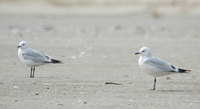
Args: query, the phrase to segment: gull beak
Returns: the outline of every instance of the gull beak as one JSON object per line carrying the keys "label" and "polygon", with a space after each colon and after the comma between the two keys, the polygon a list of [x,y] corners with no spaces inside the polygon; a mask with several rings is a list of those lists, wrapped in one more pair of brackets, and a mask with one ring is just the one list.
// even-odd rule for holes
{"label": "gull beak", "polygon": [[134,54],[137,55],[141,53],[137,52]]}
{"label": "gull beak", "polygon": [[17,46],[19,48],[22,46]]}

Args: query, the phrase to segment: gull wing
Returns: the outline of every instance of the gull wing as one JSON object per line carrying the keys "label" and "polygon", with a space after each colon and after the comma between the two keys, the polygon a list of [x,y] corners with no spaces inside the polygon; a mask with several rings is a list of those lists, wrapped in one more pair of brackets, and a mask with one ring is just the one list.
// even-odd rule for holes
{"label": "gull wing", "polygon": [[144,61],[145,64],[157,69],[160,71],[171,72],[176,72],[177,70],[177,68],[176,67],[161,59],[156,57],[150,57],[152,58],[148,58],[145,60]]}
{"label": "gull wing", "polygon": [[50,58],[41,53],[35,50],[28,50],[26,51],[22,54],[24,58],[24,59],[29,60],[31,60],[38,63],[46,63],[48,60]]}

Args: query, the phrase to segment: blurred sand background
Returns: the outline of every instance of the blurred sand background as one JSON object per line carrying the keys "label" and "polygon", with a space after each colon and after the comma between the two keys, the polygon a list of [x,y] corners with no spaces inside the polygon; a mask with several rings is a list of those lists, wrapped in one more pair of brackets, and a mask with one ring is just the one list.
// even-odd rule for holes
{"label": "blurred sand background", "polygon": [[[200,1],[198,0],[0,0],[0,70],[0,109],[98,109],[200,109],[200,72],[199,68],[200,52]],[[137,62],[139,56],[132,55],[143,46],[148,46],[151,50],[154,56],[158,56],[180,67],[192,70],[191,74],[176,74],[163,77],[157,79],[157,91],[148,90],[153,87],[153,77],[147,75],[139,69]],[[30,68],[22,64],[17,56],[17,45],[22,40],[26,40],[31,47],[63,61],[64,64],[56,65],[46,65],[36,68],[35,78],[29,78]],[[114,82],[122,84],[120,85],[105,85],[105,82]]]}

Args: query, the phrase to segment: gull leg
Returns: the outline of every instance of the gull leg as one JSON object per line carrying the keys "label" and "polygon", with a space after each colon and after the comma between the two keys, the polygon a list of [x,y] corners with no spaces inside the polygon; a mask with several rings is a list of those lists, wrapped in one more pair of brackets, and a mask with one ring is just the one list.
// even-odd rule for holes
{"label": "gull leg", "polygon": [[33,73],[32,77],[34,78],[35,68],[34,66],[33,68]]}
{"label": "gull leg", "polygon": [[30,78],[32,78],[32,72],[33,70],[31,66]]}
{"label": "gull leg", "polygon": [[156,84],[156,77],[154,77],[154,85],[153,90],[155,90]]}

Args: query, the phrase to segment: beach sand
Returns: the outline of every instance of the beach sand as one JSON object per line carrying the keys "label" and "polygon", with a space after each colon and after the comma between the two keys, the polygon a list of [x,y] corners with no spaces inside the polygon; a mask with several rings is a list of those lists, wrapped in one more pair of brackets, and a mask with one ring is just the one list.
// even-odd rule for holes
{"label": "beach sand", "polygon": [[[0,69],[0,108],[3,109],[189,109],[199,109],[200,105],[200,72],[199,68],[200,52],[199,53],[200,45],[200,21],[198,16],[179,15],[156,18],[149,14],[104,16],[92,15],[48,15],[14,14],[1,13],[0,16]],[[157,78],[157,88],[155,91],[149,90],[153,88],[153,78],[140,70],[138,63],[139,56],[135,56],[134,53],[144,46],[148,46],[151,50],[153,55],[160,57],[177,66],[178,67],[192,70],[191,74],[176,74]],[[18,45],[21,40],[26,40],[29,46],[57,59],[62,60],[64,64],[52,64],[36,67],[35,78],[29,78],[30,72],[30,68],[20,62],[17,56]],[[109,82],[119,83],[119,85],[104,83]]]}

